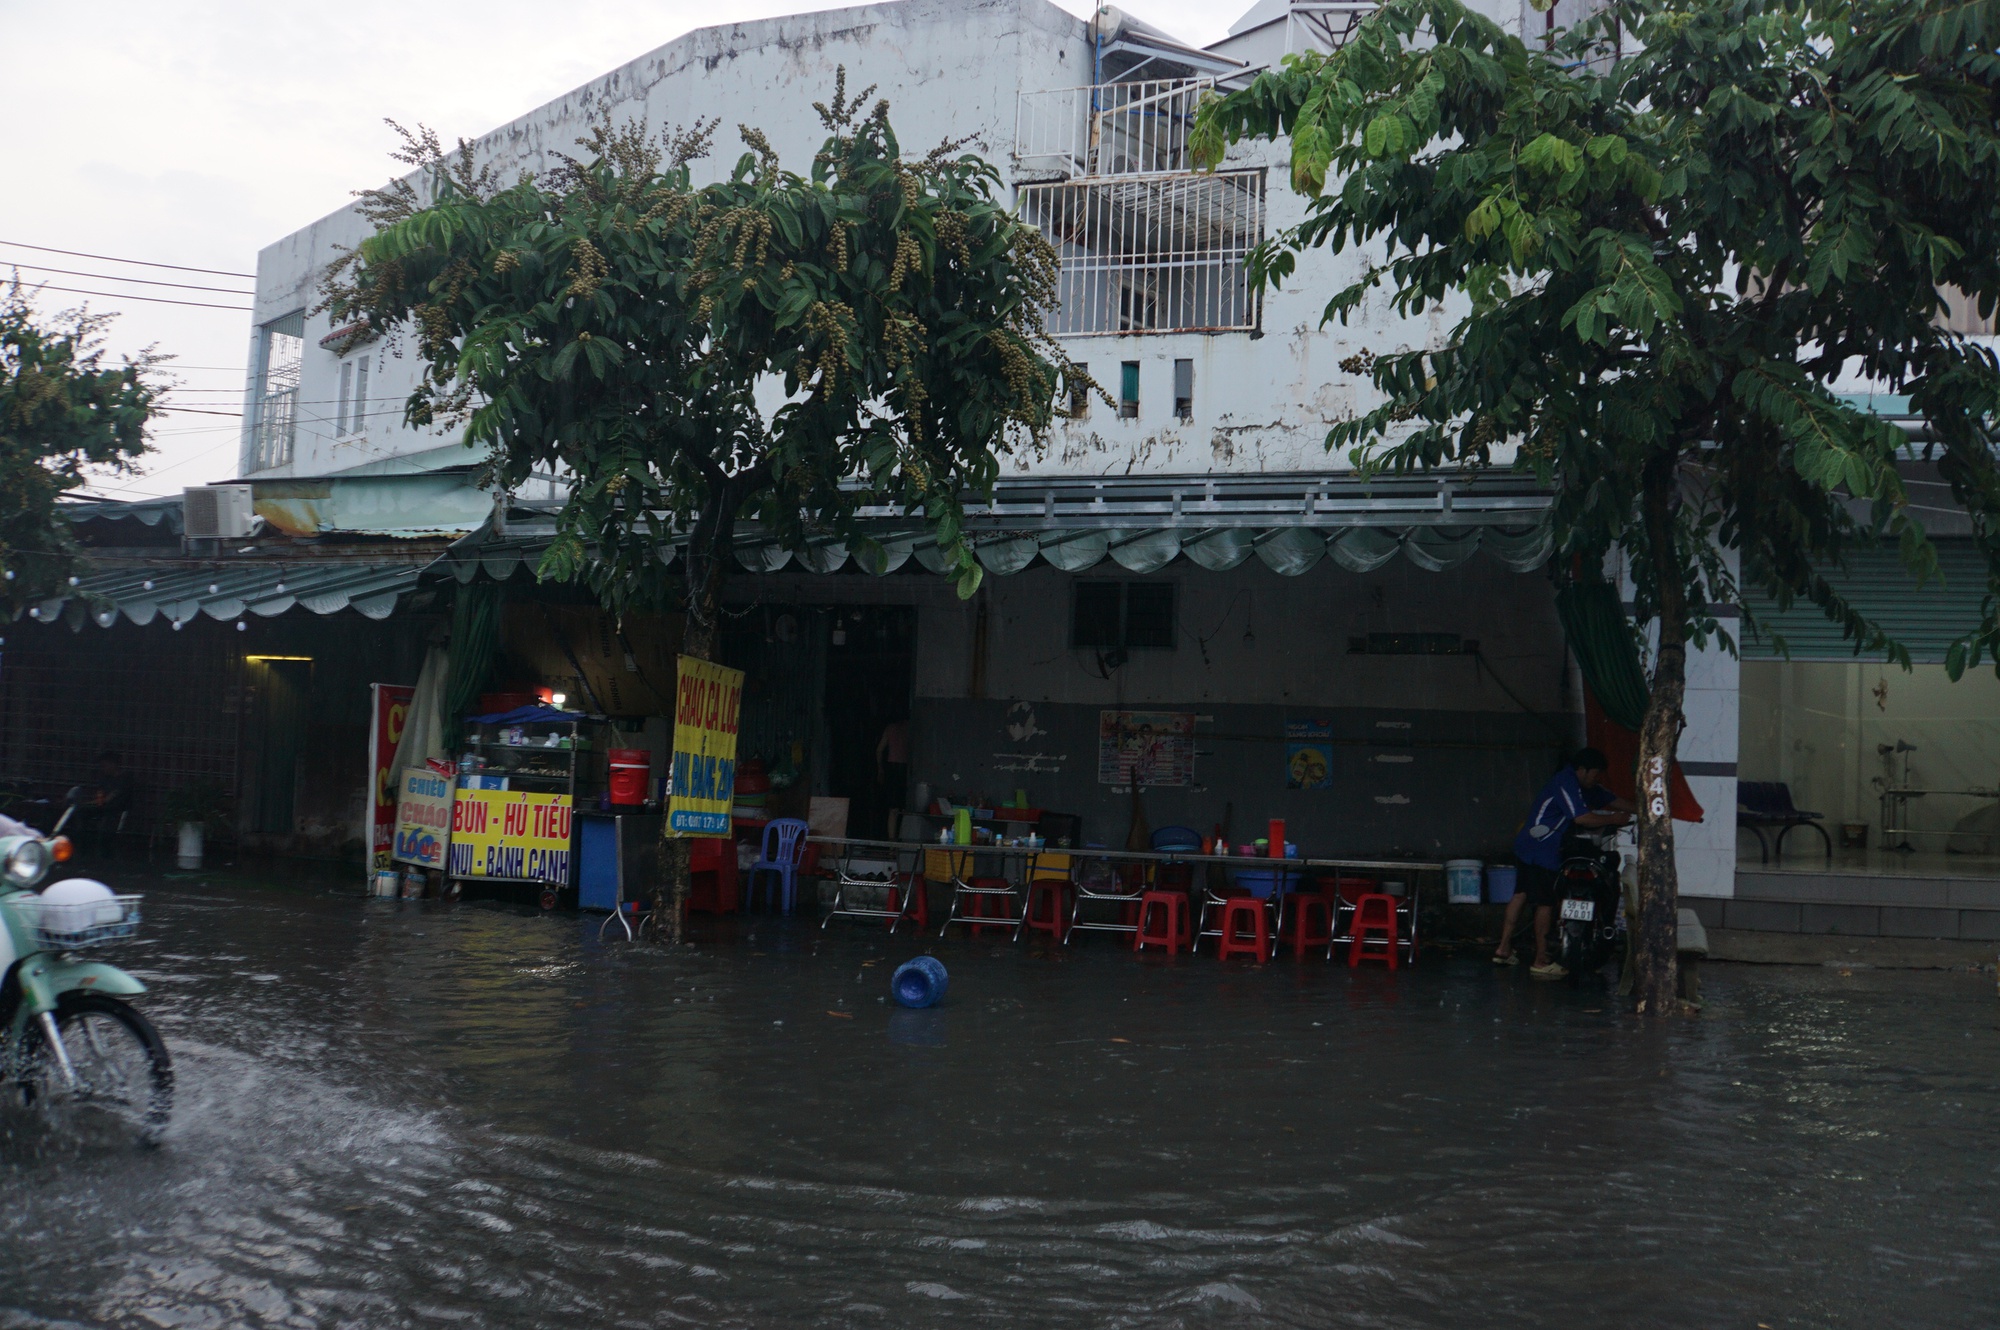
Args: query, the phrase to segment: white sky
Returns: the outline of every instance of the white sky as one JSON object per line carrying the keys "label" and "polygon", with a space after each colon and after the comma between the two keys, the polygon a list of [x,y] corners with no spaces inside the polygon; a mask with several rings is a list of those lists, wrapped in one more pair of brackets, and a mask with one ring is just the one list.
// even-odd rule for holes
{"label": "white sky", "polygon": [[[157,270],[35,252],[20,244],[252,274],[258,249],[344,205],[352,192],[388,178],[393,137],[382,120],[431,124],[445,138],[476,136],[696,27],[839,6],[793,0],[350,0],[336,5],[280,5],[267,0],[0,0],[0,123],[8,126],[6,186],[0,189],[0,242],[0,281],[12,262],[248,291],[249,280]],[[177,406],[239,412],[251,322],[247,313],[46,292],[38,303],[49,310],[80,302],[121,314],[109,335],[113,350],[131,351],[150,343],[179,358]],[[239,421],[178,412],[162,418],[143,476],[107,480],[98,492],[123,498],[163,495],[235,474]],[[1219,39],[1252,0],[1123,0],[1126,11],[1196,45]],[[23,279],[96,290],[247,306],[238,296],[59,275],[22,268]],[[1092,12],[1092,0],[1054,0],[1079,16]]]}

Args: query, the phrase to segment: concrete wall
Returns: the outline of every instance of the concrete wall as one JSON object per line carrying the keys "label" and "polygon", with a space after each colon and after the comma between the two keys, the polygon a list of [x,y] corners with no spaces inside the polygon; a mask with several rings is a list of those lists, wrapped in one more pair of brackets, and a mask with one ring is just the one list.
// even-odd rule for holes
{"label": "concrete wall", "polygon": [[[850,93],[877,83],[908,148],[919,151],[943,137],[970,138],[970,147],[1009,173],[1018,93],[1083,86],[1092,76],[1084,22],[1044,0],[910,0],[702,29],[682,37],[478,139],[479,151],[507,177],[552,166],[603,108],[665,128],[719,116],[717,152],[697,173],[725,175],[743,150],[733,128],[739,121],[763,128],[789,167],[804,170],[825,134],[810,104],[830,97],[837,67],[846,66]],[[1069,339],[1070,351],[1115,393],[1122,361],[1141,363],[1141,408],[1137,419],[1121,419],[1098,403],[1089,419],[1060,425],[1044,450],[1019,454],[1007,463],[1012,474],[1122,474],[1345,469],[1345,459],[1327,455],[1323,440],[1331,421],[1374,404],[1371,387],[1338,364],[1358,351],[1385,352],[1437,341],[1457,316],[1455,304],[1407,321],[1373,298],[1346,325],[1318,326],[1326,300],[1361,271],[1365,254],[1317,254],[1264,307],[1261,333],[1123,335]],[[263,475],[314,475],[454,445],[455,435],[405,429],[399,405],[415,386],[416,364],[381,344],[351,353],[370,358],[370,411],[360,436],[334,438],[340,359],[318,343],[331,327],[324,314],[307,320],[294,462]],[[319,273],[364,236],[364,224],[350,206],[268,246],[258,257],[258,323],[316,305]],[[1290,191],[1283,142],[1232,152],[1232,168],[1267,169],[1267,234],[1302,219],[1307,203]],[[1177,358],[1195,362],[1194,414],[1188,422],[1174,418],[1172,369]],[[1504,21],[1519,22],[1518,1],[1494,0],[1485,7]]]}
{"label": "concrete wall", "polygon": [[[973,603],[930,602],[919,608],[912,780],[930,781],[935,791],[1003,799],[1021,787],[1038,806],[1083,814],[1088,839],[1123,845],[1132,815],[1131,793],[1097,780],[1098,712],[1109,709],[1194,711],[1199,717],[1194,787],[1143,790],[1144,815],[1151,828],[1178,822],[1206,831],[1233,804],[1233,833],[1247,840],[1271,817],[1286,817],[1289,836],[1309,852],[1495,856],[1504,852],[1535,790],[1580,736],[1580,720],[1549,584],[1477,556],[1451,573],[1430,574],[1398,560],[1371,574],[1350,574],[1327,562],[1296,578],[1280,577],[1254,561],[1223,575],[1178,564],[1142,580],[1175,582],[1179,599],[1176,649],[1133,652],[1130,662],[1103,678],[1094,652],[1068,646],[1071,577],[1043,567],[988,582]],[[1285,721],[1327,721],[1333,732],[1332,790],[1287,790]],[[1456,633],[1479,642],[1480,656],[1350,655],[1349,638],[1385,631]]]}

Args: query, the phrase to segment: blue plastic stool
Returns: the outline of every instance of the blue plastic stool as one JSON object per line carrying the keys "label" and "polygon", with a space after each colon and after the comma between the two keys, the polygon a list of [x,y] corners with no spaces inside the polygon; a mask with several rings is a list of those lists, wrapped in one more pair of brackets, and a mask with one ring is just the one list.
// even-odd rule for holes
{"label": "blue plastic stool", "polygon": [[947,969],[933,956],[921,955],[903,964],[892,974],[891,990],[894,1000],[903,1007],[917,1009],[933,1006],[943,998],[948,986]]}

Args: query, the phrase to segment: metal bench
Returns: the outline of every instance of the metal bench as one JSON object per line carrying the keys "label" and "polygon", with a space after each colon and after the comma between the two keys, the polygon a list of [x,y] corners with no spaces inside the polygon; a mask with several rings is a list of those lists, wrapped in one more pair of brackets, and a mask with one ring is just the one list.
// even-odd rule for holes
{"label": "metal bench", "polygon": [[1739,781],[1737,785],[1737,827],[1751,829],[1760,843],[1760,863],[1770,863],[1772,847],[1765,837],[1765,828],[1777,827],[1776,852],[1778,859],[1782,861],[1785,838],[1791,830],[1801,826],[1809,827],[1820,835],[1824,843],[1828,864],[1833,862],[1833,848],[1830,836],[1821,822],[1824,814],[1795,808],[1787,783]]}

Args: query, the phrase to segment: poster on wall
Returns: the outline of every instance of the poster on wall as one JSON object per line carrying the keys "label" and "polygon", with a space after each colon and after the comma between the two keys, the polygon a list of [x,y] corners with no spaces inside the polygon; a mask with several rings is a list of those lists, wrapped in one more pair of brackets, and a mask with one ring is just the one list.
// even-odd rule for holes
{"label": "poster on wall", "polygon": [[1100,712],[1098,744],[1098,784],[1135,785],[1148,788],[1186,786],[1193,784],[1195,713],[1104,710]]}
{"label": "poster on wall", "polygon": [[670,769],[668,828],[672,835],[709,837],[730,835],[733,805],[738,724],[744,673],[684,654],[678,658],[673,754]]}
{"label": "poster on wall", "polygon": [[371,688],[371,722],[369,740],[370,791],[368,796],[370,840],[369,874],[391,867],[396,822],[397,776],[393,766],[415,690],[412,686],[373,684]]}
{"label": "poster on wall", "polygon": [[393,861],[434,869],[443,869],[450,840],[454,806],[454,780],[426,767],[406,768],[401,774],[396,807],[396,828],[392,857]]}
{"label": "poster on wall", "polygon": [[452,878],[483,878],[568,884],[570,867],[572,806],[569,795],[519,790],[457,789],[453,803],[448,858]]}
{"label": "poster on wall", "polygon": [[1286,789],[1318,790],[1331,789],[1332,744],[1331,721],[1286,721]]}

